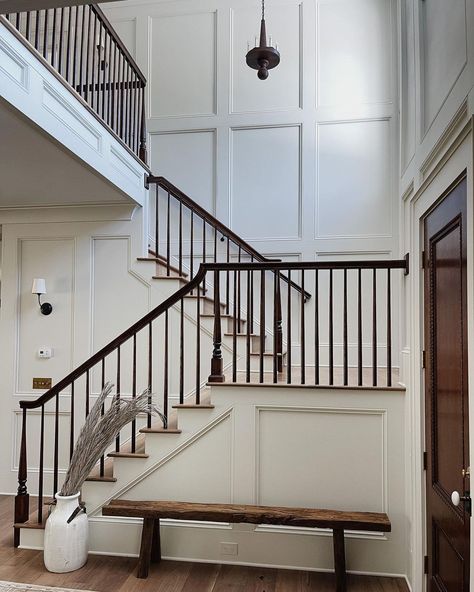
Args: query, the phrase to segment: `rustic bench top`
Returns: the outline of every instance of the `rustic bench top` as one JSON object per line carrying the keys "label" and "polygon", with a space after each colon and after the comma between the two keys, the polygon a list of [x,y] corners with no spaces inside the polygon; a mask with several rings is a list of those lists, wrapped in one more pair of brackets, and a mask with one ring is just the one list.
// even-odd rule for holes
{"label": "rustic bench top", "polygon": [[209,504],[171,501],[142,501],[114,500],[102,508],[102,513],[106,516],[121,516],[145,518],[163,518],[218,522],[263,524],[274,525],[285,525],[305,527],[339,529],[343,530],[348,529],[368,531],[391,532],[391,523],[386,513],[350,512],[336,510],[264,506],[229,504]]}

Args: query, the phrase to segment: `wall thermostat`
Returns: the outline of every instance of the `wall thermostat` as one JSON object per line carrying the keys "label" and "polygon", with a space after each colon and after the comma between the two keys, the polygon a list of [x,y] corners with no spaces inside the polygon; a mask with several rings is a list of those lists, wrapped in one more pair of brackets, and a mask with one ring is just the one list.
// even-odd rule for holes
{"label": "wall thermostat", "polygon": [[48,347],[42,347],[38,349],[38,357],[44,359],[49,359],[53,356],[53,352],[52,348]]}

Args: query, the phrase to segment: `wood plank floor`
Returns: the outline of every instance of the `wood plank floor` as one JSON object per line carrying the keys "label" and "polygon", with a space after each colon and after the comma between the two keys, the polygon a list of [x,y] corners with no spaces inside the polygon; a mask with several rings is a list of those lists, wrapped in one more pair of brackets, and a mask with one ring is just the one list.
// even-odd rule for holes
{"label": "wood plank floor", "polygon": [[[12,542],[13,497],[0,496],[0,580],[50,586],[55,586],[100,592],[333,592],[335,588],[335,580],[332,574],[236,566],[167,561],[163,561],[159,566],[152,566],[148,580],[139,580],[135,577],[136,559],[96,556],[91,555],[87,564],[83,569],[67,574],[49,574],[43,566],[42,552],[14,549]],[[404,580],[374,577],[349,576],[349,592],[409,592]]]}

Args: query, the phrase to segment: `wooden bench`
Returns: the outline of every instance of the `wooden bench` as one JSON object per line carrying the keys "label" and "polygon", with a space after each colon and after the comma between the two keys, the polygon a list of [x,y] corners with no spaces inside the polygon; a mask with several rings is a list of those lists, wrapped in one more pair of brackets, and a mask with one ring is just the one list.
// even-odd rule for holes
{"label": "wooden bench", "polygon": [[118,516],[144,518],[137,578],[147,578],[151,562],[159,562],[161,558],[160,537],[160,519],[170,519],[234,523],[244,523],[332,529],[333,533],[334,559],[337,592],[344,592],[346,588],[346,574],[344,536],[344,530],[390,532],[391,524],[387,515],[383,513],[351,512],[316,509],[225,504],[210,504],[164,501],[137,501],[115,500],[103,507],[102,513],[106,516]]}

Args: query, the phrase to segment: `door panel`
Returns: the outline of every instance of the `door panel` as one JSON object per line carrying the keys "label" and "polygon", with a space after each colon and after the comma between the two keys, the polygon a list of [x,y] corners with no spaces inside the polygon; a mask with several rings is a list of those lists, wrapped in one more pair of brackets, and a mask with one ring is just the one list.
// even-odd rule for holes
{"label": "door panel", "polygon": [[463,476],[463,471],[469,467],[468,434],[466,262],[466,180],[465,175],[453,184],[437,207],[425,219],[425,336],[426,358],[425,391],[427,467],[427,502],[428,578],[430,591],[455,592],[469,592],[469,564],[470,510],[469,503],[462,502],[456,507],[450,498],[453,491],[469,495],[469,476]]}

